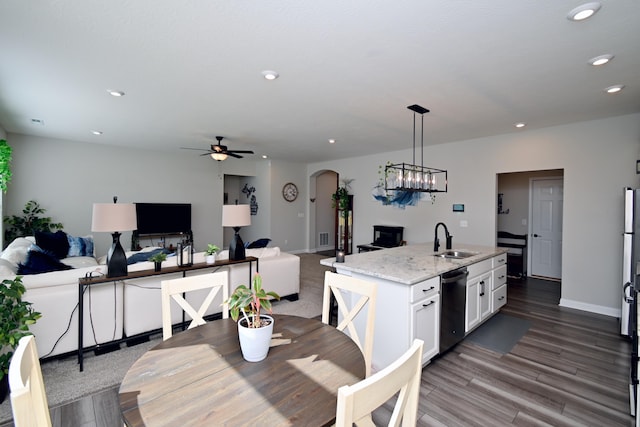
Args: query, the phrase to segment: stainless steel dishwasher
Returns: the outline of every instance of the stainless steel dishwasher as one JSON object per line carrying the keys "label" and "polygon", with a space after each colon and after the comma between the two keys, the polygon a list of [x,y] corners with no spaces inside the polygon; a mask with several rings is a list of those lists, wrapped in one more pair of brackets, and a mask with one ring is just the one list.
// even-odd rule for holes
{"label": "stainless steel dishwasher", "polygon": [[464,338],[465,330],[466,296],[466,288],[468,272],[465,267],[441,274],[441,319],[440,342],[440,353],[443,353],[459,342]]}

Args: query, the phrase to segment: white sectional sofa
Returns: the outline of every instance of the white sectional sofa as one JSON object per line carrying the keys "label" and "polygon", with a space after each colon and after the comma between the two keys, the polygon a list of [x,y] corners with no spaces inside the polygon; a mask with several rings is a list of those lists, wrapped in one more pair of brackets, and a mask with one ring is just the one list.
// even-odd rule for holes
{"label": "white sectional sofa", "polygon": [[[182,273],[175,273],[88,286],[83,295],[84,306],[83,341],[84,348],[146,333],[161,328],[160,284],[163,279],[181,277]],[[40,357],[48,357],[76,351],[78,347],[78,308],[79,278],[90,274],[95,275],[107,274],[103,259],[81,256],[61,259],[60,262],[74,266],[70,270],[24,275],[22,280],[27,290],[23,299],[32,303],[35,310],[43,315],[30,329],[37,338]],[[278,247],[258,249],[247,249],[247,255],[259,258],[259,271],[262,276],[265,289],[274,291],[283,296],[296,298],[300,287],[300,260],[298,256],[280,251]],[[0,281],[16,277],[16,265],[33,242],[32,238],[17,238],[0,256]],[[249,284],[249,262],[225,267],[229,272],[229,283],[231,292],[238,284]],[[153,269],[153,263],[147,261],[128,265],[129,272]],[[199,270],[188,271],[186,275],[209,274],[218,268],[212,267]],[[208,315],[221,311],[221,300],[213,303]],[[162,267],[176,266],[176,257],[169,257]],[[194,263],[204,263],[204,253],[195,253]],[[172,311],[176,323],[182,320],[177,306]],[[227,250],[218,254],[219,259],[227,258]],[[194,294],[191,302],[197,305],[196,299],[205,297]],[[252,262],[252,272],[256,270],[256,263]]]}

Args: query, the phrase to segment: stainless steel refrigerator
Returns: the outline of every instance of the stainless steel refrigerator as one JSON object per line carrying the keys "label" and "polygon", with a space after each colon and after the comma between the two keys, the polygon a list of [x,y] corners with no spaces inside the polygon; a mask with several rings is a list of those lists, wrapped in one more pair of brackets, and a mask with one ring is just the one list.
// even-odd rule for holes
{"label": "stainless steel refrigerator", "polygon": [[640,425],[640,418],[636,413],[640,402],[637,397],[638,389],[638,307],[638,292],[640,288],[640,279],[637,274],[637,266],[640,254],[640,189],[624,188],[624,218],[622,276],[622,306],[620,322],[621,328],[621,334],[630,338],[632,343],[629,384],[630,413],[636,416],[636,425]]}

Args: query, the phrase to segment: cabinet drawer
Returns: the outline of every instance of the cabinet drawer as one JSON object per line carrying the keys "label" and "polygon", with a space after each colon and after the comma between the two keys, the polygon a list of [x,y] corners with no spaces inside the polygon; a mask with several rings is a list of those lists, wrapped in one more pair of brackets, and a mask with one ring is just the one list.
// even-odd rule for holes
{"label": "cabinet drawer", "polygon": [[438,294],[440,290],[440,277],[438,276],[416,284],[411,286],[411,298],[410,302],[413,303],[432,296]]}
{"label": "cabinet drawer", "polygon": [[492,259],[493,263],[492,267],[495,268],[507,264],[507,253],[503,253],[505,254],[502,254],[493,258]]}
{"label": "cabinet drawer", "polygon": [[506,284],[507,278],[507,266],[505,265],[501,265],[503,266],[497,268],[497,269],[493,270],[493,288],[494,290],[505,284]]}
{"label": "cabinet drawer", "polygon": [[471,279],[475,277],[492,269],[492,259],[487,259],[467,266],[468,273],[468,278]]}
{"label": "cabinet drawer", "polygon": [[500,309],[500,308],[506,304],[507,300],[507,286],[506,284],[493,291],[492,296],[492,313],[494,313]]}

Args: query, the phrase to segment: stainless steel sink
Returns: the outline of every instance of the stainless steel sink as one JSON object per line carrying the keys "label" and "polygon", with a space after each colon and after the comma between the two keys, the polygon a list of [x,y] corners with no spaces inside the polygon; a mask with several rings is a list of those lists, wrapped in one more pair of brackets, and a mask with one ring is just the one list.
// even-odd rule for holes
{"label": "stainless steel sink", "polygon": [[444,258],[458,259],[462,259],[470,257],[478,254],[479,253],[462,251],[450,250],[448,250],[441,253],[434,254],[434,256]]}

